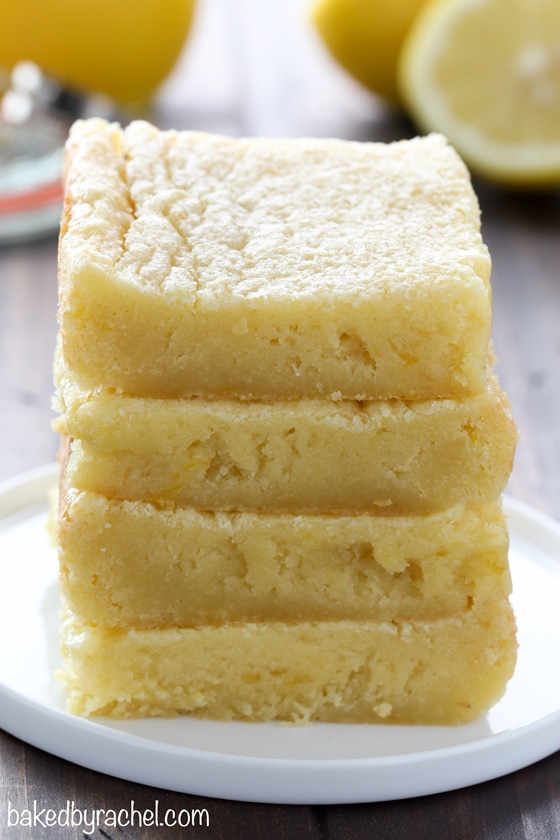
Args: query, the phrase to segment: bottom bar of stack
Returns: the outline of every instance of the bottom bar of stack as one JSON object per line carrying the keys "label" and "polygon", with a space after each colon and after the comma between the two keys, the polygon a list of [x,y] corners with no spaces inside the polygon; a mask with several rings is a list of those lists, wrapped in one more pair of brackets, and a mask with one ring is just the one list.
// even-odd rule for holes
{"label": "bottom bar of stack", "polygon": [[499,699],[515,666],[515,627],[509,599],[508,535],[500,503],[463,503],[432,515],[404,517],[215,513],[107,499],[99,494],[62,487],[59,523],[61,590],[67,605],[63,631],[64,674],[70,712],[128,717],[185,713],[218,719],[459,724],[479,716]]}
{"label": "bottom bar of stack", "polygon": [[515,655],[513,618],[506,597],[496,603],[486,602],[453,616],[433,621],[336,622],[287,622],[237,623],[190,628],[138,629],[107,628],[83,623],[69,612],[63,626],[68,704],[69,711],[81,715],[100,714],[118,717],[158,716],[185,713],[217,719],[361,722],[386,722],[441,725],[465,723],[481,715],[500,698],[514,667]]}

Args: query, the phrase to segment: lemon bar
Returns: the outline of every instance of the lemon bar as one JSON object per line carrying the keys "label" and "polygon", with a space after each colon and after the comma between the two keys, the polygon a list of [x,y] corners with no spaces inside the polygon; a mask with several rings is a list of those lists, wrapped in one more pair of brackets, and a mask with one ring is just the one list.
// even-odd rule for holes
{"label": "lemon bar", "polygon": [[443,137],[436,135],[388,144],[322,139],[235,139],[193,132],[161,131],[142,121],[124,128],[95,119],[75,123],[67,145],[65,163],[65,201],[59,251],[60,326],[65,359],[81,383],[94,387],[103,384],[139,396],[168,397],[194,396],[284,400],[296,398],[407,399],[453,398],[484,390],[491,323],[490,258],[481,238],[479,208],[465,166]]}
{"label": "lemon bar", "polygon": [[357,722],[447,725],[466,723],[482,714],[500,698],[515,666],[516,650],[513,615],[506,596],[436,621],[328,622],[233,624],[211,627],[134,630],[109,629],[88,624],[68,613],[63,626],[64,675],[70,712],[84,716],[101,714],[115,717],[168,716],[181,713],[217,719]]}
{"label": "lemon bar", "polygon": [[65,376],[59,383],[57,431],[72,437],[67,474],[71,486],[122,499],[166,502],[208,510],[255,510],[305,512],[376,512],[383,515],[420,514],[444,509],[464,499],[489,500],[502,493],[511,471],[517,433],[507,400],[493,376],[484,392],[458,400],[336,402],[325,400],[259,401],[137,398],[103,389],[85,390]]}
{"label": "lemon bar", "polygon": [[499,501],[483,505],[462,503],[443,512],[421,517],[395,517],[229,513],[203,512],[190,509],[160,508],[148,503],[110,500],[96,494],[71,488],[63,495],[58,528],[61,589],[72,610],[87,622],[108,626],[146,628],[239,622],[340,620],[434,620],[461,612],[478,600],[493,601],[510,588],[507,529]]}

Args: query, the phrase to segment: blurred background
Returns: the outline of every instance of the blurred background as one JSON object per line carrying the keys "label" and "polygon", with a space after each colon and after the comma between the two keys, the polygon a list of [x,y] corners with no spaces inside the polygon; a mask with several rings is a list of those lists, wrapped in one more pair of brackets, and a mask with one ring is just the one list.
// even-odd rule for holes
{"label": "blurred background", "polygon": [[[0,25],[0,481],[55,459],[58,440],[50,430],[51,365],[56,329],[57,278],[56,256],[61,197],[62,144],[74,118],[98,115],[123,122],[145,117],[163,128],[192,129],[233,135],[332,136],[363,141],[400,139],[425,130],[435,95],[425,88],[404,104],[395,88],[397,54],[423,0],[324,0],[316,3],[302,0],[123,0],[118,4],[100,0],[91,5],[64,0],[1,0]],[[522,437],[510,486],[511,493],[560,519],[560,440],[556,419],[560,413],[560,246],[559,242],[560,204],[554,177],[546,190],[520,189],[474,167],[473,180],[482,208],[483,234],[493,256],[494,338],[502,384],[509,393]],[[534,49],[525,53],[518,75],[525,86],[528,77],[556,116],[560,114],[556,91],[543,84],[543,54]],[[508,116],[514,132],[528,123],[522,110]],[[470,84],[468,101],[483,102],[480,86],[473,98],[474,81]],[[560,45],[553,72],[560,67]],[[430,40],[421,33],[420,47]]]}

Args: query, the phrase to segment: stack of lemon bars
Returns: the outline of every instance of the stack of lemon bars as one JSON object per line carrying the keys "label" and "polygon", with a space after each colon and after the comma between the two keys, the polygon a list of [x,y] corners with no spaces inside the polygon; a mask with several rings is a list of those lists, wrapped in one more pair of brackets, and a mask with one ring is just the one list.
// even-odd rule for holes
{"label": "stack of lemon bars", "polygon": [[200,133],[161,131],[141,121],[122,129],[99,119],[76,123],[67,144],[59,266],[59,344],[55,366],[57,427],[62,436],[58,529],[64,670],[68,707],[75,714],[126,717],[185,713],[219,719],[460,724],[481,715],[501,697],[515,665],[515,624],[509,600],[508,534],[500,499],[511,470],[517,434],[507,401],[492,371],[490,261],[480,233],[480,213],[466,168],[440,135],[386,144],[323,139],[232,139]]}

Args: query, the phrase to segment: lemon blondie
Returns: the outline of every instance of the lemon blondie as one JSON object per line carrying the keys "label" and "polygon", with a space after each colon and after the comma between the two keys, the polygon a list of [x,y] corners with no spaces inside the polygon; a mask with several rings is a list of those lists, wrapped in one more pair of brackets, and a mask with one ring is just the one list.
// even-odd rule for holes
{"label": "lemon blondie", "polygon": [[72,438],[66,475],[71,486],[122,499],[166,502],[207,510],[254,510],[306,512],[377,512],[381,515],[420,514],[445,509],[465,499],[487,501],[502,493],[511,471],[517,435],[507,398],[492,375],[484,392],[457,400],[367,401],[292,400],[283,402],[138,398],[101,387],[90,391],[77,385],[59,363],[58,413],[57,431]]}
{"label": "lemon blondie", "polygon": [[478,204],[465,166],[443,137],[436,135],[388,144],[322,139],[233,139],[193,132],[161,131],[141,121],[124,128],[95,119],[77,122],[70,133],[65,162],[65,201],[59,249],[60,328],[65,358],[81,383],[94,387],[102,383],[144,397],[192,396],[280,399],[324,397],[362,399],[455,397],[484,390],[491,323],[489,255],[481,237]]}
{"label": "lemon blondie", "polygon": [[134,628],[210,625],[236,622],[358,620],[435,620],[463,612],[478,600],[497,601],[510,589],[507,530],[499,501],[487,505],[462,503],[445,511],[419,517],[396,517],[231,513],[207,512],[169,507],[162,509],[148,503],[111,500],[97,494],[68,488],[62,500],[58,531],[61,590],[71,609],[87,623]]}
{"label": "lemon blondie", "polygon": [[514,620],[505,591],[499,600],[477,604],[453,616],[432,621],[345,621],[236,623],[193,628],[117,629],[87,624],[68,611],[63,626],[63,651],[69,711],[77,714],[122,717],[187,714],[218,719],[356,722],[447,725],[463,724],[481,715],[500,698],[515,665]]}

